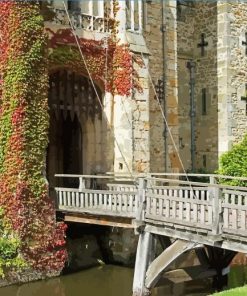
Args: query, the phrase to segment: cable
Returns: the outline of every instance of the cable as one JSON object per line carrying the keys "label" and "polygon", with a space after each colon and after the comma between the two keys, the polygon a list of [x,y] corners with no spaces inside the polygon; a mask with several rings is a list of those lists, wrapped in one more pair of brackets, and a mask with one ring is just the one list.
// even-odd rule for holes
{"label": "cable", "polygon": [[[170,137],[176,153],[177,155],[183,171],[185,174],[186,180],[190,183],[188,176],[186,171],[182,160],[180,156],[179,151],[176,144],[167,120],[157,94],[154,84],[152,80],[151,75],[149,69],[145,63],[145,61],[144,56],[142,51],[140,51],[145,67],[148,73],[148,76],[154,92],[155,96],[157,102],[161,113],[166,126]],[[131,6],[131,13],[135,13],[134,12]],[[191,184],[190,185],[192,191],[193,189],[193,188]],[[126,38],[127,36],[126,32],[125,30]],[[128,7],[125,8],[128,10]],[[166,81],[162,82],[165,83],[165,82]]]}
{"label": "cable", "polygon": [[[75,38],[75,40],[77,45],[84,64],[90,80],[92,84],[94,90],[96,94],[97,99],[101,107],[103,115],[109,127],[111,128],[110,122],[109,121],[104,110],[104,108],[101,101],[93,80],[85,59],[78,40],[78,36],[76,34],[75,29],[72,23],[65,1],[63,1],[64,9],[65,7],[66,14],[68,18],[72,33]],[[135,179],[129,167],[125,157],[115,136],[116,135],[113,135],[114,139],[115,142],[121,155],[127,169],[130,175],[134,182],[135,184]]]}
{"label": "cable", "polygon": [[[91,74],[89,70],[84,56],[82,51],[78,40],[78,36],[76,34],[75,29],[73,25],[66,6],[65,1],[63,1],[63,4],[68,18],[72,33],[73,34],[81,56],[87,72],[88,74],[94,90],[106,121],[107,122],[109,127],[111,128],[110,122],[109,121],[105,113],[104,108],[101,101]],[[151,77],[150,72],[147,66],[144,62],[144,64],[147,70],[149,78],[150,81],[159,107],[164,121],[167,127],[168,132],[171,138],[172,142],[173,145],[178,157],[183,170],[186,176],[187,181],[190,182],[184,166],[177,147],[166,118],[162,107],[160,103]],[[129,167],[125,157],[115,136],[114,134],[114,140],[116,144],[124,162],[127,169],[134,182],[136,180],[135,179]],[[144,60],[143,52],[141,52],[142,59]],[[193,187],[190,183],[191,190],[193,191]]]}

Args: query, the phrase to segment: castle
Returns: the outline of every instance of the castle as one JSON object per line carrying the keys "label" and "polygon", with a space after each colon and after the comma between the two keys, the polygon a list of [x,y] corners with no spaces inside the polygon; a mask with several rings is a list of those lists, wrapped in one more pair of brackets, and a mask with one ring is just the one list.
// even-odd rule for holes
{"label": "castle", "polygon": [[[143,62],[142,66],[132,59],[134,69],[137,74],[142,91],[135,89],[133,85],[131,91],[125,94],[111,93],[99,88],[99,91],[104,109],[90,110],[90,102],[85,98],[84,114],[80,112],[75,124],[73,112],[67,97],[67,107],[61,104],[55,108],[65,109],[62,124],[59,120],[60,127],[53,119],[53,133],[72,129],[74,134],[62,144],[58,142],[62,135],[53,135],[50,139],[48,158],[50,165],[50,179],[55,172],[100,173],[109,171],[120,172],[132,172],[197,171],[212,172],[217,168],[220,155],[231,148],[232,144],[239,142],[246,130],[246,60],[246,21],[247,5],[242,1],[234,2],[218,1],[120,1],[116,5],[116,27],[118,42],[127,45],[132,55]],[[63,1],[50,1],[55,11],[55,16],[52,21],[46,22],[46,27],[54,32],[63,29],[71,29],[70,22],[72,22],[77,36],[90,40],[105,40],[105,48],[110,34],[109,21],[113,15],[113,4],[109,1],[67,1],[66,4],[71,21],[66,13]],[[66,169],[66,159],[71,155],[77,156],[80,161],[70,159]],[[103,112],[104,116],[84,116],[88,113]]]}
{"label": "castle", "polygon": [[[11,247],[14,243],[11,257],[5,266],[0,264],[0,277],[7,265],[16,268],[25,266],[25,260],[20,262],[17,254],[22,253],[31,266],[37,270],[61,272],[67,254],[59,248],[64,245],[64,225],[55,221],[55,210],[49,197],[54,195],[55,173],[92,175],[110,172],[118,173],[175,172],[214,172],[217,168],[220,155],[231,149],[233,144],[240,142],[246,130],[247,102],[247,4],[243,1],[234,2],[220,1],[154,1],[150,0],[122,1],[112,0],[90,1],[16,1],[1,1],[0,20],[0,95],[1,99],[0,118],[0,233]],[[76,185],[66,181],[67,188]]]}

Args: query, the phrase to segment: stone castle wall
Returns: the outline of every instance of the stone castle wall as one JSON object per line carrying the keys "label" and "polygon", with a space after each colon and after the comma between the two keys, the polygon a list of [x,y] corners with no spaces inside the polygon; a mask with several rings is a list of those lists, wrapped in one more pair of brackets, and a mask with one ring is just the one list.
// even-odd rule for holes
{"label": "stone castle wall", "polygon": [[[165,167],[165,148],[164,127],[164,123],[159,105],[157,101],[153,87],[158,83],[158,80],[163,80],[163,71],[162,66],[163,62],[162,55],[162,51],[163,47],[162,42],[162,37],[161,26],[162,22],[161,7],[159,2],[153,2],[146,4],[147,15],[146,18],[146,23],[144,27],[144,36],[148,49],[150,53],[149,58],[149,71],[153,84],[153,86],[149,79],[149,87],[150,91],[149,102],[150,130],[150,170],[154,172],[155,171],[164,171]],[[160,103],[164,106],[164,101]]]}
{"label": "stone castle wall", "polygon": [[242,140],[243,136],[247,131],[247,116],[246,101],[241,99],[241,97],[247,97],[246,89],[247,77],[247,61],[246,46],[241,43],[247,41],[245,35],[247,31],[247,6],[246,2],[239,1],[230,3],[231,5],[231,10],[229,14],[228,18],[230,22],[230,59],[229,79],[228,81],[229,85],[229,89],[231,92],[232,109],[231,116],[232,123],[231,132],[231,139],[233,143],[237,143]]}
{"label": "stone castle wall", "polygon": [[[187,66],[189,62],[193,62],[195,66],[194,87],[194,97],[195,111],[194,116],[195,141],[194,162],[195,160],[194,170],[213,171],[217,166],[217,71],[217,14],[216,3],[211,2],[203,2],[196,3],[192,6],[184,6],[180,7],[178,22],[178,44],[179,94],[178,98],[179,102],[180,153],[187,170],[191,170],[191,118],[190,83],[191,83],[189,70]],[[209,43],[204,48],[204,57],[201,53],[201,48],[197,46],[201,41],[201,34],[205,34],[205,42]],[[203,88],[206,94],[206,109],[202,111],[202,96]]]}
{"label": "stone castle wall", "polygon": [[247,82],[247,66],[246,47],[241,43],[246,40],[245,38],[246,29],[247,23],[247,4],[243,1],[231,2],[223,1],[219,1],[217,6],[218,12],[218,91],[218,103],[219,117],[218,121],[219,139],[218,141],[219,145],[218,149],[220,155],[230,149],[233,144],[240,142],[243,136],[246,132],[247,125],[246,118],[246,102],[240,98],[242,97],[246,97],[246,91],[245,86]]}
{"label": "stone castle wall", "polygon": [[[150,54],[149,59],[149,70],[152,81],[149,81],[149,92],[150,90],[149,101],[150,131],[150,170],[153,172],[161,172],[175,170],[179,170],[181,166],[178,156],[175,151],[174,143],[178,146],[178,132],[177,101],[177,44],[176,21],[176,1],[164,1],[163,11],[161,3],[155,1],[151,3],[146,4],[146,23],[144,29],[144,37]],[[162,97],[159,93],[154,91],[160,81],[165,80],[165,95]],[[170,130],[170,135],[168,131],[162,113],[166,115],[166,119]],[[165,64],[163,64],[163,58],[165,55]],[[157,99],[157,95],[160,99],[160,104]],[[173,139],[170,138],[172,134]]]}

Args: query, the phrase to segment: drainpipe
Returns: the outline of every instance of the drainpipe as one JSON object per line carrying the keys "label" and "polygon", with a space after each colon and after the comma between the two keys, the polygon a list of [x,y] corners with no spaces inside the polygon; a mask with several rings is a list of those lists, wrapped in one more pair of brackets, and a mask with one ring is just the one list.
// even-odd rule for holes
{"label": "drainpipe", "polygon": [[195,107],[195,91],[194,93],[195,85],[195,62],[194,62],[191,60],[187,62],[187,68],[189,69],[190,75],[190,83],[189,81],[190,89],[190,114],[191,122],[190,120],[191,126],[191,171],[194,172],[195,170],[195,146],[195,118],[196,114]]}
{"label": "drainpipe", "polygon": [[[166,71],[166,62],[165,57],[166,59],[165,51],[166,45],[165,41],[166,33],[165,35],[166,30],[165,25],[165,15],[164,17],[165,9],[165,1],[163,0],[161,0],[161,4],[162,10],[161,8],[162,20],[161,26],[162,38],[162,59],[163,63],[162,68],[163,91],[163,109],[165,117],[166,118],[167,118],[167,114],[166,97]],[[168,168],[168,151],[167,132],[167,127],[164,121],[164,139],[165,167],[165,172],[167,172]]]}

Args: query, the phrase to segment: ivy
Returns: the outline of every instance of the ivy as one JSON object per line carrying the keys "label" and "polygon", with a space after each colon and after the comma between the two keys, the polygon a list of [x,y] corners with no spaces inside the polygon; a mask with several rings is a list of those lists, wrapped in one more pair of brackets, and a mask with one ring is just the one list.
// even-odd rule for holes
{"label": "ivy", "polygon": [[48,73],[47,40],[44,30],[43,20],[40,14],[39,6],[33,2],[25,1],[1,1],[0,18],[0,36],[7,36],[1,44],[0,71],[1,76],[0,119],[0,207],[4,222],[0,226],[1,237],[0,242],[0,277],[4,275],[13,269],[19,271],[23,268],[32,268],[38,271],[45,272],[60,271],[63,267],[67,256],[63,247],[65,243],[64,234],[66,227],[63,223],[55,223],[55,209],[48,195],[48,189],[42,174],[45,152],[48,142],[48,128],[49,122],[47,97],[48,85]]}
{"label": "ivy", "polygon": [[[56,223],[55,216],[55,209],[48,194],[48,188],[42,174],[45,152],[48,142],[48,129],[49,125],[48,106],[48,89],[49,73],[58,68],[67,68],[82,75],[88,75],[86,64],[93,78],[100,86],[113,94],[130,95],[133,88],[141,91],[138,76],[134,70],[133,63],[136,59],[127,45],[119,45],[117,38],[117,23],[115,19],[118,8],[118,1],[113,2],[114,17],[109,22],[111,26],[111,35],[107,41],[107,49],[103,40],[98,41],[79,38],[79,44],[85,58],[86,66],[77,47],[71,30],[59,30],[55,33],[50,30],[44,31],[44,20],[40,12],[40,8],[36,1],[20,0],[1,0],[0,6],[0,149],[0,277],[4,277],[10,270],[20,271],[24,268],[32,268],[38,271],[45,272],[60,271],[63,267],[67,255],[63,247],[65,243],[64,239],[66,227],[63,223]],[[47,32],[50,37],[48,41]]]}
{"label": "ivy", "polygon": [[[238,144],[234,145],[232,149],[229,151],[223,154],[220,159],[220,166],[218,172],[220,174],[228,176],[241,177],[246,177],[247,179],[247,135],[245,135],[242,141]],[[233,180],[221,180],[222,182],[230,185],[243,186],[247,186],[247,181]]]}

